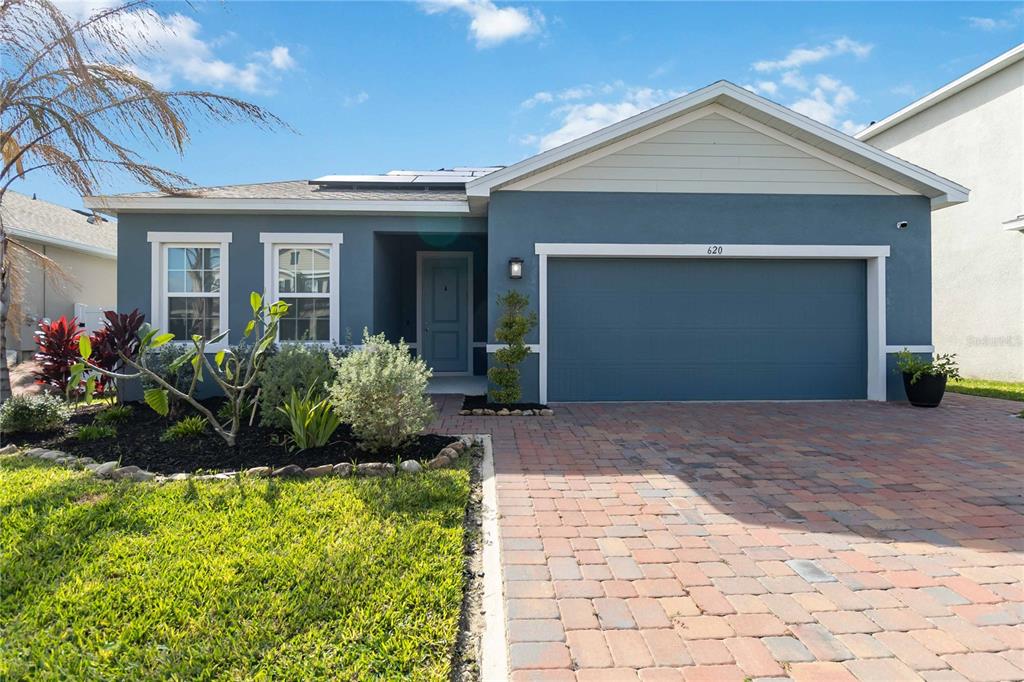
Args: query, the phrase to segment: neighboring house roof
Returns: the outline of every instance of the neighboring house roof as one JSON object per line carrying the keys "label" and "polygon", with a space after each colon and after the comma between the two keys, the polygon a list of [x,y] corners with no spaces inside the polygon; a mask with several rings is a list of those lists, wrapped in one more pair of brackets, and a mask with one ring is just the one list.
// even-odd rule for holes
{"label": "neighboring house roof", "polygon": [[584,155],[595,154],[633,136],[713,104],[724,106],[760,125],[775,130],[800,144],[810,145],[829,155],[837,163],[864,169],[881,183],[889,183],[930,198],[935,209],[967,200],[969,189],[835,130],[729,82],[721,81],[512,165],[484,167],[442,169],[434,171],[392,171],[383,175],[333,175],[311,180],[194,189],[195,196],[172,196],[156,193],[86,197],[86,206],[106,212],[142,211],[311,212],[388,214],[393,213],[423,213],[437,215],[484,215],[491,191]]}
{"label": "neighboring house roof", "polygon": [[921,98],[893,114],[858,133],[855,137],[860,140],[868,140],[880,133],[918,114],[1008,67],[1024,58],[1024,42],[961,77]]}
{"label": "neighboring house roof", "polygon": [[104,257],[116,258],[117,242],[117,227],[115,223],[53,203],[8,190],[4,195],[0,210],[3,214],[4,227],[12,236]]}
{"label": "neighboring house roof", "polygon": [[485,203],[491,191],[570,160],[589,154],[711,104],[719,104],[751,119],[930,198],[934,209],[966,201],[970,192],[967,188],[853,138],[727,81],[719,81],[711,85],[663,104],[592,133],[469,182],[466,187],[471,204]]}

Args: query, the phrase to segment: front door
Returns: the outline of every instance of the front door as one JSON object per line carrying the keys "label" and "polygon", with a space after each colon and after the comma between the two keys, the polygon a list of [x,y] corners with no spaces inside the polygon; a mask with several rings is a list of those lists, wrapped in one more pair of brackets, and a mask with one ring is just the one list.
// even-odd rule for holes
{"label": "front door", "polygon": [[471,345],[469,309],[470,295],[469,289],[470,271],[468,254],[438,254],[423,253],[421,273],[421,322],[419,350],[427,365],[432,368],[435,374],[470,374]]}

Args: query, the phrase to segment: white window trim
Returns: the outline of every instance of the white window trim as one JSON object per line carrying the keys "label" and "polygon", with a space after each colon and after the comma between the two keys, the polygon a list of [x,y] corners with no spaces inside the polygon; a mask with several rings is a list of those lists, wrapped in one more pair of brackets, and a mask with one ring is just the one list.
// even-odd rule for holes
{"label": "white window trim", "polygon": [[420,347],[419,340],[423,338],[422,289],[423,263],[424,259],[432,259],[448,257],[458,257],[466,259],[468,271],[467,294],[467,368],[465,372],[433,372],[433,376],[472,376],[474,364],[474,348],[479,346],[473,341],[474,323],[474,283],[473,274],[474,264],[472,251],[416,251],[417,261],[416,320],[417,342],[409,345],[419,351]]}
{"label": "white window trim", "polygon": [[867,400],[886,401],[886,368],[888,348],[886,344],[886,315],[885,260],[890,254],[889,245],[769,245],[747,244],[631,244],[599,243],[536,243],[535,252],[539,259],[538,269],[539,367],[539,402],[546,403],[548,387],[548,296],[547,271],[549,258],[707,258],[734,259],[738,258],[769,259],[848,259],[867,260],[867,322],[868,344],[867,371]]}
{"label": "white window trim", "polygon": [[[203,248],[220,247],[220,261],[219,324],[221,333],[228,330],[229,272],[229,247],[232,240],[232,232],[198,232],[147,232],[147,240],[151,245],[151,321],[154,328],[166,331],[168,326],[168,318],[166,306],[167,296],[164,290],[166,283],[166,250],[170,247],[196,247]],[[217,351],[225,348],[230,344],[227,335],[221,343],[207,345],[207,351]],[[190,339],[175,339],[175,343],[191,343]]]}
{"label": "white window trim", "polygon": [[277,249],[289,247],[325,247],[330,249],[329,311],[329,342],[317,341],[297,342],[312,345],[320,345],[325,343],[340,344],[340,254],[343,241],[343,233],[264,233],[260,232],[260,241],[264,246],[264,296],[268,302],[275,302],[277,298],[277,278],[275,253]]}

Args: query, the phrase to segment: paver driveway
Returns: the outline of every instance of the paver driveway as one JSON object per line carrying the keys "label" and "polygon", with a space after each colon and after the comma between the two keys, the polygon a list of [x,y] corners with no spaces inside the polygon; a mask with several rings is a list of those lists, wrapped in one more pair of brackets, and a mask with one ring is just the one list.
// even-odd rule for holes
{"label": "paver driveway", "polygon": [[796,680],[1024,680],[1024,421],[1009,417],[1014,403],[951,394],[937,411],[874,403],[708,404],[613,404],[561,406],[554,418],[461,418],[453,401],[446,403],[441,429],[494,434],[510,660],[514,680],[736,680],[786,677]]}

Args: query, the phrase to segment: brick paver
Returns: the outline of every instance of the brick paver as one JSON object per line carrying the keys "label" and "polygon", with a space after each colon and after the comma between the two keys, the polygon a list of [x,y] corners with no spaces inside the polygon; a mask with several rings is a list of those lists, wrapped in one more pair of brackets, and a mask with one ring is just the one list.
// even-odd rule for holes
{"label": "brick paver", "polygon": [[1024,421],[1012,418],[1016,403],[950,394],[936,410],[867,402],[767,404],[584,404],[555,406],[555,417],[489,418],[457,416],[458,400],[446,397],[436,429],[450,433],[492,433],[494,444],[512,679],[677,681],[746,679],[839,680],[1024,680]]}

